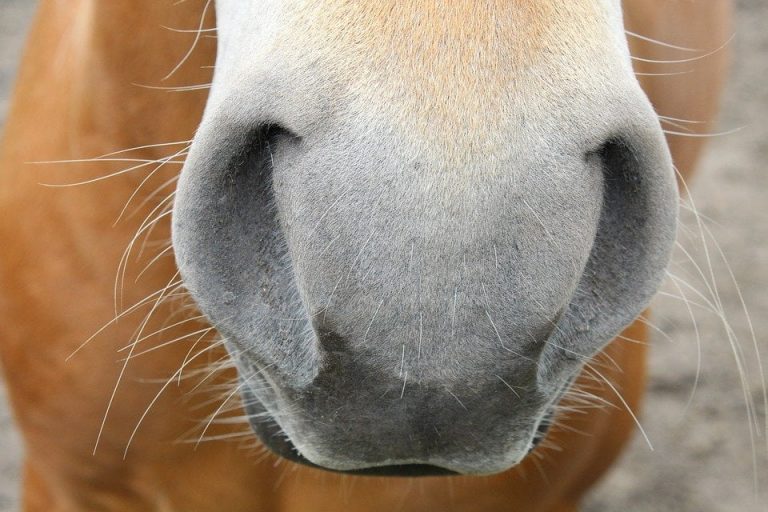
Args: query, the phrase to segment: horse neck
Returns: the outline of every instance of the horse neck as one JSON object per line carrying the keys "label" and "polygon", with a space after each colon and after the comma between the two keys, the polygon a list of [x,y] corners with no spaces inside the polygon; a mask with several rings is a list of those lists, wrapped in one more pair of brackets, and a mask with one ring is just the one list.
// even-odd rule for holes
{"label": "horse neck", "polygon": [[[77,99],[83,102],[83,109],[98,127],[110,134],[111,144],[120,144],[115,149],[189,139],[198,124],[207,95],[207,89],[183,92],[171,91],[172,87],[204,86],[210,82],[215,56],[215,40],[205,34],[175,32],[171,29],[192,30],[214,26],[211,7],[205,10],[206,0],[198,0],[180,3],[172,0],[146,0],[139,2],[125,0],[112,2],[93,1],[85,39],[86,53],[81,63],[81,96]],[[162,156],[168,153],[167,149],[149,151],[155,156]]]}
{"label": "horse neck", "polygon": [[[202,37],[185,63],[171,76],[163,80],[188,52],[196,37],[194,33],[179,33],[163,28],[198,29],[205,0],[191,0],[181,3],[170,0],[74,0],[65,2],[45,1],[41,3],[28,42],[0,152],[4,188],[0,192],[0,207],[23,215],[24,223],[0,220],[0,231],[17,242],[19,255],[36,251],[38,234],[45,231],[49,245],[65,250],[71,244],[89,249],[80,265],[102,265],[105,285],[114,277],[115,263],[143,220],[170,191],[165,191],[137,208],[152,190],[178,173],[180,166],[167,166],[143,183],[155,166],[149,166],[89,184],[64,189],[40,187],[40,183],[69,184],[102,177],[136,164],[132,162],[101,161],[29,165],[36,161],[82,160],[126,149],[191,139],[204,109],[207,90],[174,93],[140,86],[184,86],[209,83],[215,56],[215,40]],[[156,160],[174,153],[185,147],[160,145],[118,154],[115,158]],[[110,226],[140,183],[142,188],[127,213],[135,213],[110,230]],[[165,281],[172,268],[158,270],[155,281]],[[168,229],[165,223],[154,233],[167,238]],[[71,249],[61,260],[74,260]],[[205,26],[214,26],[211,18]]]}
{"label": "horse neck", "polygon": [[[42,2],[31,32],[8,122],[9,140],[33,119],[47,118],[45,124],[35,127],[46,131],[46,143],[36,151],[36,160],[78,159],[128,148],[190,139],[199,121],[207,95],[206,89],[188,92],[172,92],[161,88],[182,87],[210,83],[215,56],[215,40],[206,36],[172,31],[167,27],[196,30],[200,26],[205,0],[178,3],[172,0],[121,0],[106,2],[98,0],[74,0],[70,2]],[[132,153],[134,158],[157,158],[168,154],[168,147],[161,146]],[[205,21],[205,26],[210,27],[214,24],[212,6]],[[60,177],[73,175],[71,166],[67,172],[58,173]],[[116,180],[121,185],[130,186],[132,180]],[[184,58],[194,44],[194,51]],[[27,134],[28,138],[35,139],[34,134]]]}

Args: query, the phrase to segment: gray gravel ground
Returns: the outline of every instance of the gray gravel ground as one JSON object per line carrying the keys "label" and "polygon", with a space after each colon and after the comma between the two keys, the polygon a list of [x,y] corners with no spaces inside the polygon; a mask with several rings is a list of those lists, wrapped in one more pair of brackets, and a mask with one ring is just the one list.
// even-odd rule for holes
{"label": "gray gravel ground", "polygon": [[[694,324],[683,302],[662,295],[656,301],[654,322],[666,334],[657,336],[653,348],[650,391],[641,422],[654,447],[652,452],[639,435],[623,459],[587,502],[586,512],[611,512],[621,510],[633,512],[763,512],[768,510],[768,459],[765,436],[757,440],[757,498],[755,490],[751,443],[741,384],[725,329],[717,316],[693,305],[695,320],[701,334],[701,377],[690,407],[685,406],[695,380],[698,356]],[[751,313],[759,348],[768,359],[768,294],[763,292],[768,280],[768,205],[765,196],[768,174],[765,164],[768,159],[768,3],[764,0],[738,0],[733,70],[721,120],[721,130],[743,127],[738,133],[713,139],[693,188],[693,198],[718,243],[723,247]],[[713,272],[717,278],[722,308],[740,342],[746,361],[748,394],[756,400],[760,421],[764,420],[758,363],[736,287],[729,283],[728,271],[710,240]],[[10,87],[24,34],[34,7],[32,0],[0,0],[0,126],[4,120]],[[17,511],[19,461],[22,449],[6,407],[0,381],[0,512]],[[701,266],[707,264],[694,217],[688,213],[681,240]],[[707,290],[706,282],[697,275],[680,250],[673,273],[684,276],[696,289]],[[688,289],[689,298],[699,303],[704,300]],[[668,294],[679,295],[674,286],[666,285]]]}

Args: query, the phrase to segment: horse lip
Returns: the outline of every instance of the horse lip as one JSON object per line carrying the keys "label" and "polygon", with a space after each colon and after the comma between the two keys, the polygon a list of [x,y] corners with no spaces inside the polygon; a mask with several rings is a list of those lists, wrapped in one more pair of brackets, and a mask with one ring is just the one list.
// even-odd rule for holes
{"label": "horse lip", "polygon": [[[262,445],[279,457],[306,466],[334,473],[365,476],[404,477],[435,476],[457,476],[463,473],[436,465],[414,463],[388,465],[346,470],[330,468],[313,462],[306,458],[298,449],[287,434],[248,385],[241,381],[241,399],[250,426]],[[547,436],[554,422],[555,410],[552,406],[561,400],[567,391],[573,384],[575,375],[562,385],[546,411],[539,419],[525,454],[514,465],[519,464],[533,452]]]}
{"label": "horse lip", "polygon": [[414,464],[379,466],[352,470],[338,470],[315,464],[302,455],[275,420],[271,418],[262,418],[267,411],[258,400],[246,386],[243,390],[244,405],[251,427],[264,446],[279,457],[289,460],[295,463],[330,472],[362,476],[381,476],[404,477],[433,476],[445,476],[460,475],[457,472],[437,466],[426,464]]}

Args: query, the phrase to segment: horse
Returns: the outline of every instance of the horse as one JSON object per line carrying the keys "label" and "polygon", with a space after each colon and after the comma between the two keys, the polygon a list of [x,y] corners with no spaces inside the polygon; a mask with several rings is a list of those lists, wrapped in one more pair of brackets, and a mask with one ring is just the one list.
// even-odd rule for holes
{"label": "horse", "polygon": [[23,510],[201,511],[406,510],[574,512],[591,486],[610,468],[634,430],[643,393],[648,325],[642,316],[664,273],[675,234],[678,186],[694,169],[705,140],[664,135],[656,111],[668,119],[713,119],[728,60],[722,49],[696,61],[696,75],[658,73],[669,52],[710,47],[727,39],[730,2],[696,4],[657,0],[607,0],[482,2],[294,0],[196,2],[43,0],[28,42],[1,150],[0,355],[25,446]]}

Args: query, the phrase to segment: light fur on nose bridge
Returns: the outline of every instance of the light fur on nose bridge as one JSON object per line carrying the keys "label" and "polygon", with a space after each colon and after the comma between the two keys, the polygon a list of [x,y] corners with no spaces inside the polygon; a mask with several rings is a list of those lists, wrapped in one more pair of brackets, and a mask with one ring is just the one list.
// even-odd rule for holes
{"label": "light fur on nose bridge", "polygon": [[[482,155],[498,153],[510,140],[509,124],[526,106],[527,98],[550,86],[531,76],[529,70],[548,67],[547,75],[571,75],[575,69],[587,69],[592,66],[584,35],[591,35],[596,43],[607,36],[604,21],[605,15],[591,1],[579,0],[563,3],[546,0],[533,6],[524,1],[489,0],[479,7],[475,1],[346,2],[326,0],[301,4],[289,17],[293,25],[307,28],[299,35],[300,43],[293,40],[282,43],[290,47],[308,48],[329,66],[329,75],[340,82],[355,84],[346,94],[358,112],[385,119],[397,129],[417,139],[422,150],[430,151],[449,165],[462,169]],[[569,79],[588,80],[591,76],[584,74]]]}

